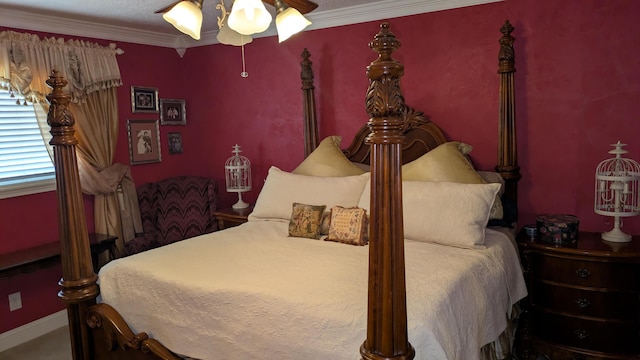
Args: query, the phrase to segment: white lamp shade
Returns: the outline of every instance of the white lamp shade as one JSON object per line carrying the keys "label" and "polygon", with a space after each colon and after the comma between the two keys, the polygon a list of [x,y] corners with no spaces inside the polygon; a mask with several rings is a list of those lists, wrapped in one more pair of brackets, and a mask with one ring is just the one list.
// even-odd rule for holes
{"label": "white lamp shade", "polygon": [[230,14],[228,20],[230,28],[243,35],[251,35],[265,31],[270,25],[272,18],[271,14],[266,9],[261,0],[235,0]]}
{"label": "white lamp shade", "polygon": [[228,17],[225,18],[223,25],[218,32],[217,39],[221,44],[237,46],[241,46],[252,42],[253,38],[249,35],[243,35],[230,28],[228,25]]}
{"label": "white lamp shade", "polygon": [[312,23],[304,17],[297,9],[290,7],[282,12],[276,16],[276,26],[279,38],[280,43],[286,40],[293,35],[301,31]]}
{"label": "white lamp shade", "polygon": [[170,10],[162,15],[164,20],[172,24],[175,28],[196,40],[200,40],[200,34],[203,16],[201,10],[197,5],[190,1],[185,0],[177,4]]}

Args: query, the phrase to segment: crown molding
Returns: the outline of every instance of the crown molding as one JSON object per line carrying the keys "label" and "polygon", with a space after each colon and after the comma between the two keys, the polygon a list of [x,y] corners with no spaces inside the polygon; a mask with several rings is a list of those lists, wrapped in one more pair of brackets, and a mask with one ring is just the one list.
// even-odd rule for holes
{"label": "crown molding", "polygon": [[[2,9],[3,17],[1,25],[13,28],[92,38],[126,42],[163,47],[174,48],[182,55],[186,49],[193,47],[217,44],[217,31],[203,32],[199,41],[192,40],[189,36],[142,30],[138,28],[122,26],[116,26],[74,19],[32,13],[16,10]],[[314,30],[418,14],[471,6],[504,1],[505,0],[382,0],[370,4],[358,5],[333,10],[321,11],[315,11],[307,15],[312,24],[305,30]],[[265,32],[252,36],[255,38],[273,36],[277,35],[274,23]]]}

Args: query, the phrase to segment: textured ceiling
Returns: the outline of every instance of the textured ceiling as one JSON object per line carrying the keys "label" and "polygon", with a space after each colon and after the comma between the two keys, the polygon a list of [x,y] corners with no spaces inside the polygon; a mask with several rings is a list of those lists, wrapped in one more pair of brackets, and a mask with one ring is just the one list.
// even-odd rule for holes
{"label": "textured ceiling", "polygon": [[[50,15],[57,15],[61,17],[109,25],[129,27],[170,34],[175,34],[173,27],[162,19],[161,14],[154,14],[155,11],[175,2],[175,0],[47,0],[0,0],[0,15],[3,9],[24,11],[36,14],[40,13]],[[202,31],[218,30],[216,17],[220,15],[220,10],[216,10],[216,4],[220,4],[220,0],[204,0],[203,7],[204,18]],[[377,2],[369,0],[314,0],[319,6],[314,12],[333,10],[338,8]],[[232,0],[225,0],[226,9],[231,8]],[[274,7],[266,5],[268,9],[274,13]],[[0,17],[0,26],[2,22]]]}

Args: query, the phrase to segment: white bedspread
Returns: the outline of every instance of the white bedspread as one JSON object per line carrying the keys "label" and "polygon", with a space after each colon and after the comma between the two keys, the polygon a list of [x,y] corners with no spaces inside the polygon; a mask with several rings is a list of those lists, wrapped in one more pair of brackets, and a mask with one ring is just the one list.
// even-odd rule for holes
{"label": "white bedspread", "polygon": [[[366,314],[368,263],[368,248],[316,240],[287,237],[288,222],[270,221],[251,221],[238,227],[194,238],[111,262],[102,268],[99,279],[102,301],[118,310],[135,332],[145,331],[176,353],[204,359],[360,359],[359,348],[366,337]],[[409,340],[416,350],[416,359],[451,359],[470,360],[479,358],[479,347],[496,339],[506,326],[506,314],[517,301],[527,295],[516,251],[510,240],[503,233],[487,230],[486,249],[473,250],[409,241],[405,241],[408,323]]]}

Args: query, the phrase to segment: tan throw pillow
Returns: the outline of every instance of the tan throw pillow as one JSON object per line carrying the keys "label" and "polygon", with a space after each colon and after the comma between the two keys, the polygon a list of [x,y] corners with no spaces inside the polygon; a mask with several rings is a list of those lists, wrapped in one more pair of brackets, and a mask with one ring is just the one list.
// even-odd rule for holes
{"label": "tan throw pillow", "polygon": [[[483,184],[487,183],[480,174],[476,171],[471,163],[466,156],[472,149],[470,145],[463,143],[453,141],[442,144],[428,152],[419,158],[402,166],[402,179],[406,181],[426,181],[453,182],[465,184]],[[502,219],[503,215],[503,207],[499,195],[497,195],[491,213],[491,219]]]}
{"label": "tan throw pillow", "polygon": [[291,172],[295,174],[315,176],[350,176],[362,174],[366,172],[352,163],[344,154],[340,148],[341,140],[341,136],[329,136],[321,141],[317,148],[295,169]]}
{"label": "tan throw pillow", "polygon": [[336,206],[331,209],[331,218],[329,230],[329,234],[326,240],[331,241],[354,245],[365,245],[368,243],[367,234],[368,231],[366,211],[362,208],[355,207],[353,208],[347,208]]}
{"label": "tan throw pillow", "polygon": [[289,225],[289,237],[301,237],[305,238],[318,239],[320,232],[320,227],[324,211],[326,207],[325,205],[312,205],[296,203],[293,203],[292,208],[292,213]]}

